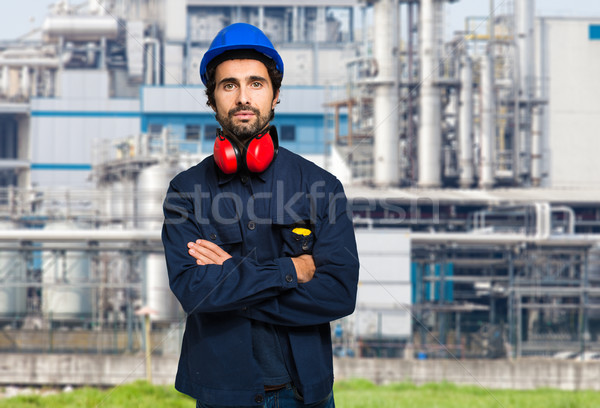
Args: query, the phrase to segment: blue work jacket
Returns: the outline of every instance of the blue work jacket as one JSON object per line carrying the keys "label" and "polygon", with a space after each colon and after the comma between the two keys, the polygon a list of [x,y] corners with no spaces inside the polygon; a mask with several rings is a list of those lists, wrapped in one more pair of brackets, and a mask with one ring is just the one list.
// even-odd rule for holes
{"label": "blue work jacket", "polygon": [[[188,315],[175,385],[178,390],[206,403],[225,405],[263,405],[264,385],[252,348],[252,321],[267,322],[275,327],[286,361],[286,368],[307,403],[319,401],[328,395],[333,385],[332,348],[329,322],[352,313],[355,307],[359,264],[352,222],[341,183],[333,175],[290,151],[281,147],[274,161],[267,170],[258,175],[224,174],[216,166],[212,156],[178,175],[171,181],[164,204],[165,219],[162,234],[171,289]],[[233,256],[222,265],[198,265],[188,253],[187,243],[198,239],[211,240]],[[313,280],[299,284],[291,257],[311,253],[317,268]]]}

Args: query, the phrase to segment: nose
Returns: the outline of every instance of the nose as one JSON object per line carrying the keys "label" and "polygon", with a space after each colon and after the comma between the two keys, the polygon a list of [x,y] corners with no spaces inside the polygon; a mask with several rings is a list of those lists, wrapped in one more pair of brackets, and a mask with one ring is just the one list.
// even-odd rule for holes
{"label": "nose", "polygon": [[249,96],[247,91],[244,87],[240,87],[238,92],[237,105],[246,105],[250,103]]}

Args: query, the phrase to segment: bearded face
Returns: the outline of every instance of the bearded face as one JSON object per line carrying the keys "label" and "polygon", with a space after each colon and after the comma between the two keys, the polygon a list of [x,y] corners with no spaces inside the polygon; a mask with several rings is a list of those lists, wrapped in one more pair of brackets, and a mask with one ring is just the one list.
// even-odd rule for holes
{"label": "bearded face", "polygon": [[[223,129],[233,134],[239,141],[244,142],[257,134],[267,126],[273,117],[273,111],[261,113],[257,108],[250,106],[238,106],[226,112],[228,114],[222,114],[217,110],[215,117],[216,119]],[[246,112],[252,112],[252,115],[246,115]]]}
{"label": "bearded face", "polygon": [[234,59],[222,62],[215,68],[215,88],[214,95],[215,103],[212,107],[215,112],[216,119],[221,125],[224,131],[242,143],[266,128],[273,117],[274,108],[280,92],[274,92],[267,68],[262,62],[252,59]]}

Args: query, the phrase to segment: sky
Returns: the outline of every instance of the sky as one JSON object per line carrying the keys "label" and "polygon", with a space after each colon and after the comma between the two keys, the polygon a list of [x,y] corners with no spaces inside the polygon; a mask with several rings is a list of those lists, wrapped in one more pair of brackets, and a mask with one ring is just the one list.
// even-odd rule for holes
{"label": "sky", "polygon": [[[0,0],[0,39],[14,39],[42,25],[44,18],[48,11],[48,6],[56,2],[58,0]],[[536,15],[553,16],[593,16],[600,17],[600,0],[536,0]],[[463,29],[466,16],[483,16],[489,14],[490,0],[459,0],[458,2],[448,5],[446,20],[451,26],[446,30],[451,32]],[[517,0],[494,0],[495,7],[499,9],[509,1]],[[70,4],[77,5],[87,2],[83,0],[70,0]]]}

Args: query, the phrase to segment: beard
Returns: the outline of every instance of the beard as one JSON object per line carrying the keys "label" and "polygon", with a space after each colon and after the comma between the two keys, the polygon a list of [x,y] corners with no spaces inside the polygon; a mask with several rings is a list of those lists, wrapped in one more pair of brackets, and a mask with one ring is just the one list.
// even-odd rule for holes
{"label": "beard", "polygon": [[[267,126],[273,117],[273,111],[270,111],[269,114],[262,115],[258,109],[250,106],[237,106],[229,111],[226,115],[221,115],[218,111],[215,115],[216,120],[221,125],[223,129],[230,133],[240,142],[244,142],[256,135]],[[243,120],[237,124],[234,121],[234,115],[240,111],[250,111],[255,114],[255,118],[250,120]]]}

